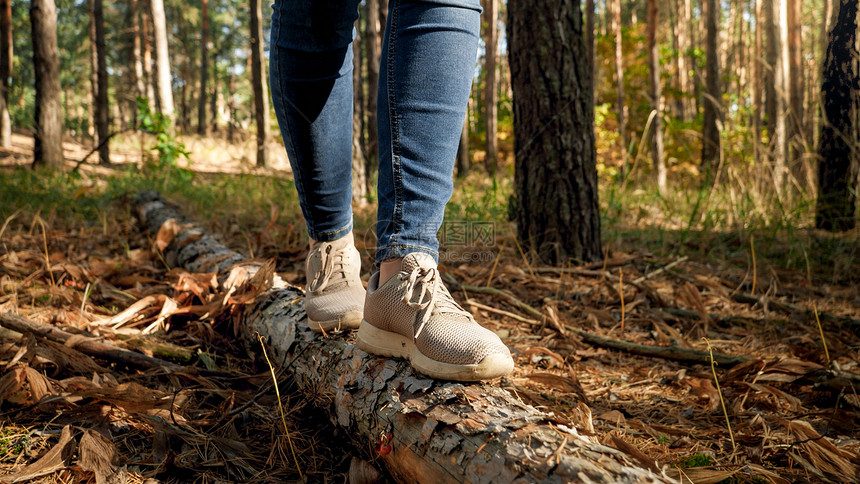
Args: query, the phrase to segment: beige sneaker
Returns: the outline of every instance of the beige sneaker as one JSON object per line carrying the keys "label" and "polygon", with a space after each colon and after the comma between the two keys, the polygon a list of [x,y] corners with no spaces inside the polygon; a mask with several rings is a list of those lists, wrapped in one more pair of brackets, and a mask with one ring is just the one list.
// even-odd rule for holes
{"label": "beige sneaker", "polygon": [[407,358],[416,370],[434,378],[464,381],[477,381],[506,375],[512,371],[514,363],[509,350],[495,333],[480,326],[471,315],[456,303],[441,280],[441,275],[433,258],[424,253],[411,253],[403,259],[400,271],[379,288],[379,273],[373,274],[368,285],[364,316],[357,335],[356,346],[371,354]]}
{"label": "beige sneaker", "polygon": [[361,262],[359,253],[355,246],[351,231],[346,237],[330,242],[319,242],[307,257],[305,266],[307,279],[305,299],[305,309],[308,316],[308,322],[310,330],[318,332],[358,329],[362,318],[365,296],[365,290],[360,279]]}

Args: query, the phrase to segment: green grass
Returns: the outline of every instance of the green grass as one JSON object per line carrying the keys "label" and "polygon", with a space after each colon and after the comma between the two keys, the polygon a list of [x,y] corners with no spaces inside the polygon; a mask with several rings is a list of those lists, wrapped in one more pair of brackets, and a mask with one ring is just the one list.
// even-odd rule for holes
{"label": "green grass", "polygon": [[[736,184],[725,181],[713,192],[695,187],[674,186],[664,198],[645,180],[633,180],[625,187],[602,178],[600,192],[603,242],[613,250],[650,252],[658,256],[698,255],[719,262],[729,261],[745,267],[749,263],[752,240],[758,258],[777,268],[791,269],[836,282],[855,281],[860,270],[860,247],[856,231],[848,234],[827,234],[812,229],[814,203],[799,195],[788,205],[777,204],[774,197],[761,197],[750,191],[742,192]],[[255,232],[268,224],[273,213],[277,213],[272,236],[305,237],[296,191],[289,177],[246,174],[199,174],[170,169],[142,172],[136,169],[120,169],[105,177],[22,169],[0,173],[0,224],[18,210],[39,214],[46,220],[60,218],[92,224],[107,224],[107,214],[114,204],[127,202],[127,197],[146,189],[156,189],[203,223],[218,221],[240,231]],[[495,221],[497,234],[509,233],[513,228],[508,219],[508,201],[513,189],[512,173],[505,173],[492,180],[476,169],[468,178],[456,181],[454,194],[446,209],[446,221]],[[370,205],[356,210],[356,229],[367,233],[373,226],[375,207]]]}

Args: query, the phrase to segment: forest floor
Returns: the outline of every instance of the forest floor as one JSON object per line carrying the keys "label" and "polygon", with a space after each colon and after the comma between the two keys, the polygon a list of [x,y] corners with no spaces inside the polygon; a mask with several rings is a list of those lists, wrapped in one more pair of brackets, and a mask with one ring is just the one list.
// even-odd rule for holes
{"label": "forest floor", "polygon": [[[446,223],[442,269],[455,297],[483,325],[496,331],[513,351],[517,365],[512,375],[496,383],[530,404],[569,420],[579,431],[628,453],[644,466],[663,470],[681,482],[860,482],[860,289],[860,237],[857,232],[835,236],[801,228],[792,233],[767,229],[683,231],[649,229],[617,221],[604,222],[606,260],[596,264],[560,267],[533,265],[524,258],[507,224],[496,219]],[[184,366],[184,371],[139,370],[114,359],[90,356],[77,345],[80,336],[61,345],[37,334],[0,329],[0,478],[54,482],[99,482],[125,472],[129,483],[155,479],[169,482],[296,481],[298,465],[311,482],[345,482],[353,456],[373,462],[373,450],[344,448],[325,420],[290,389],[288,378],[279,383],[290,438],[286,439],[268,366],[251,360],[235,336],[230,311],[211,317],[196,308],[222,294],[212,274],[192,274],[166,266],[151,235],[141,231],[128,205],[136,190],[155,187],[231,247],[258,258],[276,258],[278,272],[293,284],[304,286],[305,237],[289,177],[252,174],[195,174],[191,180],[150,180],[120,168],[83,167],[76,175],[53,175],[12,168],[31,157],[22,143],[11,156],[0,152],[0,314],[11,313],[76,334],[96,335],[119,347],[134,349]],[[368,273],[374,244],[371,206],[356,209],[357,241]],[[685,349],[743,357],[739,364],[683,361]],[[488,191],[486,183],[470,179],[464,193]],[[639,355],[609,347],[626,343],[642,344]],[[787,264],[786,253],[802,253],[804,264]],[[456,199],[462,215],[471,202]]]}

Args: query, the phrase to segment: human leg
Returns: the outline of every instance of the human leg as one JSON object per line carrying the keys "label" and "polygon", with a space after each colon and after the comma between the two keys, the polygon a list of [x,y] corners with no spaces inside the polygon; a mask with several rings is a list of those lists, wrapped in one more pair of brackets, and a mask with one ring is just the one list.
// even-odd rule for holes
{"label": "human leg", "polygon": [[352,87],[352,38],[359,0],[277,0],[273,8],[270,63],[270,82],[275,110],[291,166],[312,249],[306,261],[307,286],[305,306],[311,329],[318,331],[356,328],[363,312],[364,290],[359,278],[360,258],[352,239],[351,176],[353,92]]}

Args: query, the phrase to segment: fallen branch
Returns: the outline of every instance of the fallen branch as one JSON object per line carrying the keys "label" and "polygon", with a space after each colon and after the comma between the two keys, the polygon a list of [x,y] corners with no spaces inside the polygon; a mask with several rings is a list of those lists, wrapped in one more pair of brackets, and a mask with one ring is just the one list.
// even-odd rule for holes
{"label": "fallen branch", "polygon": [[[671,478],[640,466],[622,451],[603,445],[573,428],[558,423],[558,417],[525,404],[494,383],[464,384],[432,380],[414,373],[406,361],[371,356],[352,345],[352,334],[337,334],[327,339],[308,330],[300,290],[273,274],[269,287],[241,310],[240,333],[251,345],[257,332],[266,340],[275,365],[282,367],[295,383],[343,432],[360,452],[386,467],[393,477],[402,482],[439,483],[458,482],[486,483],[521,482],[559,482],[644,483],[673,482]],[[164,251],[168,264],[192,270],[217,271],[223,278],[230,268],[250,266],[241,256],[191,224],[176,210],[151,191],[135,197],[135,208],[142,223],[154,234],[171,218],[182,227]],[[379,439],[391,445],[390,452],[369,451]]]}
{"label": "fallen branch", "polygon": [[[765,307],[773,307],[787,314],[796,313],[805,314],[810,317],[814,317],[814,310],[781,301],[763,296],[756,296],[745,293],[738,293],[731,296],[734,301],[749,304],[759,304]],[[819,311],[817,316],[822,320],[844,324],[860,329],[860,320],[855,319],[848,317],[834,315],[830,313]]]}
{"label": "fallen branch", "polygon": [[2,313],[0,317],[0,325],[6,328],[23,334],[30,333],[58,343],[65,344],[69,343],[71,347],[89,355],[127,364],[136,368],[151,369],[178,370],[181,366],[126,349],[88,337],[72,334],[53,326],[28,320],[28,319],[9,313]]}

